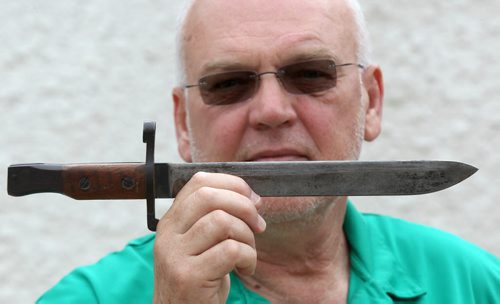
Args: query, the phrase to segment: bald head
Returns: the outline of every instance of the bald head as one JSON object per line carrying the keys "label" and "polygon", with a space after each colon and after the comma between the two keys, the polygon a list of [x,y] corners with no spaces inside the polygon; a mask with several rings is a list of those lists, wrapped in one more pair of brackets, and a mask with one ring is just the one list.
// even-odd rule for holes
{"label": "bald head", "polygon": [[[215,27],[227,27],[220,32],[229,39],[238,35],[239,30],[243,35],[246,31],[245,26],[257,28],[262,25],[264,31],[268,30],[264,21],[278,23],[295,14],[298,20],[303,19],[305,11],[314,17],[315,13],[318,17],[325,15],[334,21],[330,26],[324,26],[328,32],[333,26],[338,30],[349,32],[345,37],[344,41],[336,41],[336,44],[353,44],[355,60],[360,63],[366,65],[370,60],[370,45],[363,14],[357,0],[325,0],[297,1],[289,0],[283,1],[249,0],[242,1],[232,0],[194,0],[187,3],[185,11],[180,20],[177,37],[178,67],[178,78],[179,84],[185,84],[187,80],[186,74],[190,63],[190,51],[201,46],[197,42],[206,34],[206,30]],[[251,19],[253,15],[261,16],[261,20],[255,18]]]}

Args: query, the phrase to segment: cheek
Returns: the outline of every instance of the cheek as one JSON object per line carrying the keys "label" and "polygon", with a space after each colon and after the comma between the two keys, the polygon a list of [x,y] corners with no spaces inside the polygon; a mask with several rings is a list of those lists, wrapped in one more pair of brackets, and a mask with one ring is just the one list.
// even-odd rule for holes
{"label": "cheek", "polygon": [[313,100],[305,100],[301,102],[301,106],[298,112],[301,120],[309,135],[313,140],[319,153],[321,159],[351,159],[357,156],[352,154],[356,152],[359,140],[359,103],[354,100],[334,98],[330,97],[328,100],[320,98]]}
{"label": "cheek", "polygon": [[196,161],[229,161],[233,160],[242,138],[244,132],[246,119],[242,111],[228,107],[201,107],[197,109],[192,109],[190,123],[191,129],[192,147],[200,153],[194,153],[200,156]]}

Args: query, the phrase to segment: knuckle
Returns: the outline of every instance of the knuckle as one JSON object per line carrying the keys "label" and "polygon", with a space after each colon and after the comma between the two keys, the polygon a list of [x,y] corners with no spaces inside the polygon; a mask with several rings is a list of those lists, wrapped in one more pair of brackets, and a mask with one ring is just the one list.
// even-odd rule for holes
{"label": "knuckle", "polygon": [[241,204],[240,209],[240,213],[242,217],[243,218],[247,220],[251,219],[256,216],[257,212],[257,210],[254,205],[250,202],[248,200],[248,203]]}
{"label": "knuckle", "polygon": [[222,210],[218,209],[211,212],[210,219],[210,223],[213,225],[220,227],[230,227],[231,225],[231,221],[229,218],[228,214]]}
{"label": "knuckle", "polygon": [[196,198],[203,201],[211,201],[215,199],[215,196],[216,194],[214,189],[210,187],[204,186],[202,187],[200,187],[196,192]]}
{"label": "knuckle", "polygon": [[205,172],[196,172],[191,178],[191,182],[198,184],[205,184],[207,181],[209,177],[208,176],[209,174]]}
{"label": "knuckle", "polygon": [[232,239],[228,239],[224,241],[223,250],[225,255],[230,259],[235,259],[240,255],[241,249],[241,244],[238,242]]}
{"label": "knuckle", "polygon": [[248,244],[241,243],[232,239],[228,239],[223,242],[222,251],[224,252],[218,256],[224,257],[225,261],[235,263],[241,265],[239,266],[246,265],[250,265],[255,263],[257,259],[257,252],[255,248],[251,248]]}

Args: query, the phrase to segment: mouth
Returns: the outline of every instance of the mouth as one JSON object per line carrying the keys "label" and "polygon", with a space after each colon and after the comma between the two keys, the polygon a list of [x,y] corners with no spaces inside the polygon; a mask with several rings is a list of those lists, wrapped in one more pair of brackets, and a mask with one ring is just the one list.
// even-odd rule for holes
{"label": "mouth", "polygon": [[263,151],[255,154],[250,157],[247,161],[254,162],[260,162],[281,161],[306,161],[310,159],[305,155],[301,154],[296,151],[288,150],[277,150],[275,151]]}

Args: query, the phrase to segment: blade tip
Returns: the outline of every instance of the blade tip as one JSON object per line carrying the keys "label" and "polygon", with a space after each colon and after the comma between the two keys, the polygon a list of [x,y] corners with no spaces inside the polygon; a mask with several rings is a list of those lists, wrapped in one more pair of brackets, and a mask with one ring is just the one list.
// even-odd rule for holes
{"label": "blade tip", "polygon": [[480,169],[476,167],[466,163],[461,163],[463,168],[464,168],[464,179],[465,179],[475,174],[475,173]]}

